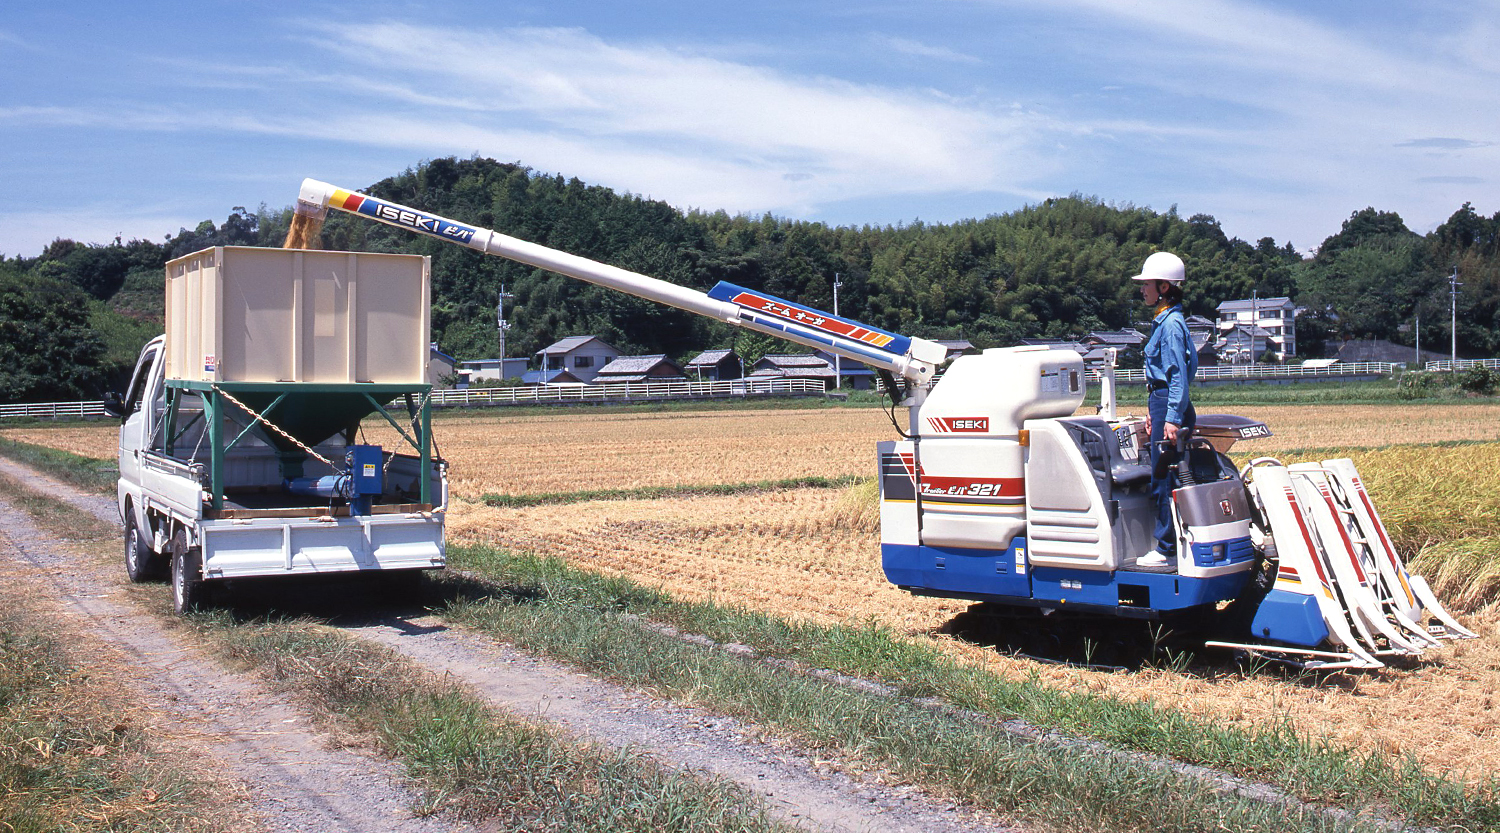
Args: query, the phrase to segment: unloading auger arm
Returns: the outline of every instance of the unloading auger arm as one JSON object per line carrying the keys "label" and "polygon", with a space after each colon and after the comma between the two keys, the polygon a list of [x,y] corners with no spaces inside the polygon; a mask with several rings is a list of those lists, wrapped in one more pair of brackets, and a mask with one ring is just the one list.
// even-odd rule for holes
{"label": "unloading auger arm", "polygon": [[917,399],[945,359],[946,348],[932,341],[891,333],[723,281],[706,293],[567,253],[307,178],[299,191],[296,212],[321,219],[330,207],[549,271],[716,319],[725,323],[830,352],[906,379]]}

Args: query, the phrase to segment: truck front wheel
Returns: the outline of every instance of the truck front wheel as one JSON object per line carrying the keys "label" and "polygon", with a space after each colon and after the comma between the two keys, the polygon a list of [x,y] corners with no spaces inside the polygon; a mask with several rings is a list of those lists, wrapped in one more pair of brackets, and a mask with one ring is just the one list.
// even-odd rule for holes
{"label": "truck front wheel", "polygon": [[124,551],[125,565],[129,579],[134,583],[140,583],[160,578],[163,571],[163,558],[151,550],[135,519],[133,508],[127,510],[125,514]]}
{"label": "truck front wheel", "polygon": [[208,604],[208,593],[201,576],[201,550],[196,547],[188,547],[186,530],[178,529],[171,538],[171,580],[174,608],[178,614],[184,614],[205,608]]}

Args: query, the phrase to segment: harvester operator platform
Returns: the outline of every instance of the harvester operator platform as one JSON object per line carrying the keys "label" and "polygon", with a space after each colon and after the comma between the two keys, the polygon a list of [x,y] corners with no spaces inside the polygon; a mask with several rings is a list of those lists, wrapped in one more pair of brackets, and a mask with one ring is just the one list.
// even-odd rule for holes
{"label": "harvester operator platform", "polygon": [[1176,462],[1178,450],[1185,443],[1196,421],[1196,414],[1189,397],[1189,384],[1196,374],[1197,358],[1181,307],[1185,270],[1183,261],[1173,253],[1157,252],[1146,259],[1139,274],[1132,278],[1139,283],[1144,300],[1154,311],[1153,328],[1144,352],[1144,369],[1148,387],[1149,447],[1152,470],[1151,490],[1156,504],[1155,548],[1136,560],[1141,566],[1161,566],[1176,557],[1176,536],[1171,510],[1172,492],[1177,485]]}

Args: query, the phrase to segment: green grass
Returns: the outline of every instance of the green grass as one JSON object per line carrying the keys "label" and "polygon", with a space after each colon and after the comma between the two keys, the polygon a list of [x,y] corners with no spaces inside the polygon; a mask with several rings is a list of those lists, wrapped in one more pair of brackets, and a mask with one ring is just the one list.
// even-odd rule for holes
{"label": "green grass", "polygon": [[457,603],[448,613],[461,622],[624,683],[701,705],[787,734],[805,745],[885,770],[1007,817],[1074,830],[1240,831],[1365,829],[1360,824],[1342,824],[1316,811],[1290,809],[1209,792],[1200,781],[1131,758],[1068,745],[1026,742],[986,722],[923,707],[909,700],[867,693],[686,642],[642,627],[618,612],[577,599],[546,596],[534,601],[529,586],[516,596]]}
{"label": "green grass", "polygon": [[373,737],[384,752],[400,761],[424,792],[423,812],[448,811],[497,831],[747,831],[790,830],[769,817],[762,802],[734,784],[665,769],[636,750],[614,750],[570,739],[547,725],[498,712],[452,682],[415,668],[396,654],[310,622],[268,619],[240,623],[226,611],[195,615],[190,622],[205,639],[222,647],[232,662],[270,678],[279,687],[335,720],[341,729]]}
{"label": "green grass", "polygon": [[832,477],[807,477],[736,484],[717,484],[694,486],[673,486],[620,489],[589,490],[564,493],[547,493],[527,495],[503,495],[487,493],[480,500],[491,506],[514,508],[575,503],[598,500],[626,500],[735,495],[803,488],[846,488],[866,479],[856,476]]}
{"label": "green grass", "polygon": [[[1007,681],[979,668],[960,665],[933,646],[902,638],[887,628],[796,624],[752,611],[678,601],[623,578],[589,573],[556,560],[512,555],[492,548],[449,544],[450,563],[505,589],[493,601],[457,605],[450,614],[523,646],[557,656],[625,682],[713,703],[716,708],[778,725],[856,756],[868,751],[875,762],[940,785],[954,774],[942,770],[903,770],[893,740],[898,727],[877,725],[846,711],[823,715],[824,684],[818,682],[803,700],[787,700],[785,681],[775,677],[756,683],[731,659],[680,655],[687,648],[655,646],[661,639],[617,615],[631,613],[724,643],[748,644],[764,655],[887,682],[909,697],[932,697],[1003,720],[1017,718],[1034,725],[1098,739],[1119,748],[1154,753],[1263,780],[1304,799],[1368,808],[1387,806],[1421,822],[1500,826],[1500,785],[1469,790],[1408,760],[1396,761],[1307,738],[1283,723],[1248,732],[1145,703],[1052,689],[1036,681]],[[1131,813],[1145,811],[1129,802],[1110,810],[1097,795],[1072,810],[1127,826],[1136,823]],[[962,727],[945,727],[938,735],[954,743],[981,741],[977,736],[961,742]],[[923,762],[948,754],[935,749],[907,751]],[[716,672],[728,681],[711,685],[707,666],[729,664]],[[841,725],[861,727],[854,735],[828,734]],[[1038,798],[1029,794],[1009,800],[1029,807]],[[988,739],[985,727],[970,726],[968,730]],[[996,809],[1016,810],[1020,806],[1001,802]]]}
{"label": "green grass", "polygon": [[117,704],[101,698],[102,690],[87,684],[90,673],[69,656],[56,625],[23,612],[24,601],[6,592],[0,619],[0,829],[10,833],[51,833],[55,831],[214,831],[228,829],[215,808],[211,789],[165,759],[155,743]]}
{"label": "green grass", "polygon": [[21,463],[44,470],[62,480],[82,489],[106,494],[115,492],[118,475],[117,464],[113,461],[102,461],[39,445],[0,437],[0,454]]}

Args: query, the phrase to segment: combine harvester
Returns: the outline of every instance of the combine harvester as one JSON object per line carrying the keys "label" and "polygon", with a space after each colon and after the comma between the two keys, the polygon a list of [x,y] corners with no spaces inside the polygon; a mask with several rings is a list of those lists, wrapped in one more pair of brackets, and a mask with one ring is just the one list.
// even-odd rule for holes
{"label": "combine harvester", "polygon": [[1164,566],[1140,565],[1135,557],[1153,548],[1145,419],[1115,414],[1113,367],[1105,368],[1099,415],[1073,417],[1085,398],[1085,371],[1079,354],[1036,347],[994,349],[958,358],[934,381],[947,353],[938,343],[885,331],[722,281],[704,293],[309,179],[300,190],[296,225],[320,224],[330,207],[863,362],[882,376],[894,403],[909,409],[904,440],[878,443],[883,569],[891,582],[915,594],[969,600],[1034,616],[1147,619],[1194,628],[1224,607],[1237,608],[1240,631],[1229,640],[1206,643],[1313,669],[1379,668],[1383,657],[1416,655],[1445,638],[1474,638],[1440,605],[1424,580],[1405,570],[1351,461],[1344,459],[1288,466],[1264,457],[1238,471],[1224,454],[1235,441],[1271,435],[1265,424],[1235,416],[1202,416],[1180,470],[1183,485],[1173,494],[1180,557]]}

